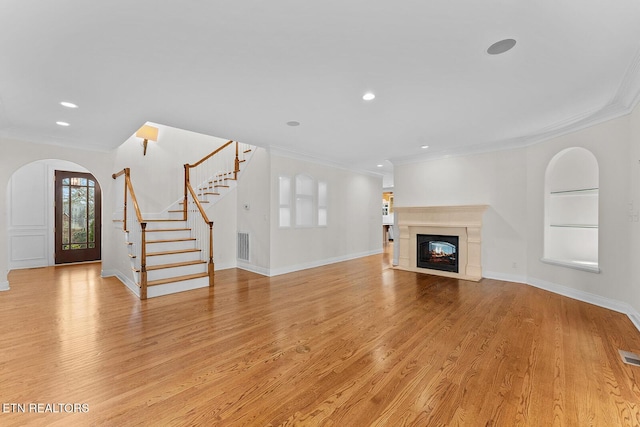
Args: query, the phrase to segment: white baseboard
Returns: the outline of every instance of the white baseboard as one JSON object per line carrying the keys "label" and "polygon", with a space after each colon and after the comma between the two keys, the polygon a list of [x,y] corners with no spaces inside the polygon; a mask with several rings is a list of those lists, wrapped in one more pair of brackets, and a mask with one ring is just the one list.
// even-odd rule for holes
{"label": "white baseboard", "polygon": [[519,275],[513,274],[509,274],[497,272],[483,271],[482,276],[484,278],[519,283],[527,284],[527,280],[526,276]]}
{"label": "white baseboard", "polygon": [[634,312],[633,308],[626,303],[597,295],[589,292],[578,290],[561,285],[534,278],[530,278],[527,284],[542,289],[561,295],[608,309],[625,314],[629,314],[630,310]]}
{"label": "white baseboard", "polygon": [[250,264],[239,260],[237,263],[237,268],[248,271],[265,276],[270,276],[268,268],[261,267]]}
{"label": "white baseboard", "polygon": [[281,268],[273,269],[253,265],[249,263],[239,260],[237,264],[237,268],[256,273],[264,276],[271,277],[280,275],[318,267],[368,256],[375,255],[382,253],[382,249],[364,252],[338,257],[334,257],[326,259]]}
{"label": "white baseboard", "polygon": [[539,279],[516,275],[493,272],[483,272],[483,277],[492,279],[525,284],[557,294],[608,309],[627,315],[637,329],[640,331],[640,314],[631,306],[628,303],[600,296],[589,292],[578,290],[554,283]]}
{"label": "white baseboard", "polygon": [[117,270],[102,270],[101,277],[115,277],[119,280],[124,284],[126,288],[139,298],[140,296],[140,290],[139,286],[130,279],[126,277]]}
{"label": "white baseboard", "polygon": [[575,289],[543,280],[534,278],[527,278],[520,276],[514,276],[500,273],[488,272],[482,275],[488,278],[518,283],[522,283],[560,295],[608,309],[627,315],[639,332],[640,330],[640,314],[632,307],[628,303],[604,297],[588,292]]}

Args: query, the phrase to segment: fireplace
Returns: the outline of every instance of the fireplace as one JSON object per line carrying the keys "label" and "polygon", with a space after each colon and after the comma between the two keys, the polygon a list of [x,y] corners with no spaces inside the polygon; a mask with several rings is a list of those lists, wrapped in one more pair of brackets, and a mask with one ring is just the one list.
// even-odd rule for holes
{"label": "fireplace", "polygon": [[417,267],[450,272],[458,273],[458,246],[459,236],[452,236],[425,234],[416,234],[417,246]]}
{"label": "fireplace", "polygon": [[[459,206],[394,207],[399,231],[396,268],[403,270],[468,280],[478,281],[482,279],[481,248],[483,215],[488,206],[484,205],[467,205]],[[417,237],[421,235],[427,236],[427,244],[423,248],[423,255],[428,264],[424,266],[420,260],[420,243]],[[433,241],[430,249],[428,240]],[[429,253],[434,251],[434,257]]]}

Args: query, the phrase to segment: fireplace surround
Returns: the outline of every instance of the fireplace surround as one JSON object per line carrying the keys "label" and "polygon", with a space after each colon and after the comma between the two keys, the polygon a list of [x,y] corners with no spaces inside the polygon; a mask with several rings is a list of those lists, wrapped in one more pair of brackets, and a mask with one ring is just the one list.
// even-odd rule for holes
{"label": "fireplace surround", "polygon": [[[467,205],[461,206],[398,207],[394,207],[399,229],[399,246],[398,269],[469,280],[478,281],[482,278],[481,253],[482,217],[488,205]],[[457,237],[457,271],[448,271],[422,267],[418,267],[418,235],[449,236]]]}

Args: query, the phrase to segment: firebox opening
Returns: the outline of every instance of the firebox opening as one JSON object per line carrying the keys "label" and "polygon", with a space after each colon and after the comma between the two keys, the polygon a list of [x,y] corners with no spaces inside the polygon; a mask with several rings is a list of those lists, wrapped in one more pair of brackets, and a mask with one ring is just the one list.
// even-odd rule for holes
{"label": "firebox opening", "polygon": [[417,267],[458,273],[458,236],[427,235],[421,234],[417,234]]}

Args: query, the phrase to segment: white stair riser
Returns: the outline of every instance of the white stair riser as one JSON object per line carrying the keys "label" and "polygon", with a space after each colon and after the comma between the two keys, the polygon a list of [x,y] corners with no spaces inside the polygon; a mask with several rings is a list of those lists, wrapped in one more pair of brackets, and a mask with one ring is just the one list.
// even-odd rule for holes
{"label": "white stair riser", "polygon": [[146,233],[147,240],[157,240],[176,239],[187,238],[191,237],[191,231],[187,229],[188,230],[170,231],[155,231]]}
{"label": "white stair riser", "polygon": [[[183,215],[182,211],[180,212],[167,212],[168,218],[171,219],[183,219]],[[171,209],[174,210],[174,208]],[[177,209],[176,207],[175,209]]]}
{"label": "white stair riser", "polygon": [[207,270],[206,264],[196,264],[198,265],[180,266],[182,267],[165,268],[157,270],[147,270],[147,280],[150,281],[169,278],[193,274],[202,273],[206,272]]}
{"label": "white stair riser", "polygon": [[208,277],[201,278],[183,281],[148,287],[147,292],[147,297],[150,298],[185,291],[201,288],[208,287],[209,285]]}
{"label": "white stair riser", "polygon": [[157,265],[175,263],[190,261],[201,259],[201,253],[200,251],[194,252],[174,254],[167,255],[147,256],[147,265]]}
{"label": "white stair riser", "polygon": [[160,230],[164,229],[183,228],[187,228],[186,221],[156,221],[152,222],[148,222],[146,230]]}
{"label": "white stair riser", "polygon": [[147,252],[160,252],[174,250],[188,249],[195,248],[196,240],[190,240],[186,241],[174,241],[158,243],[150,243],[148,240],[146,247]]}

